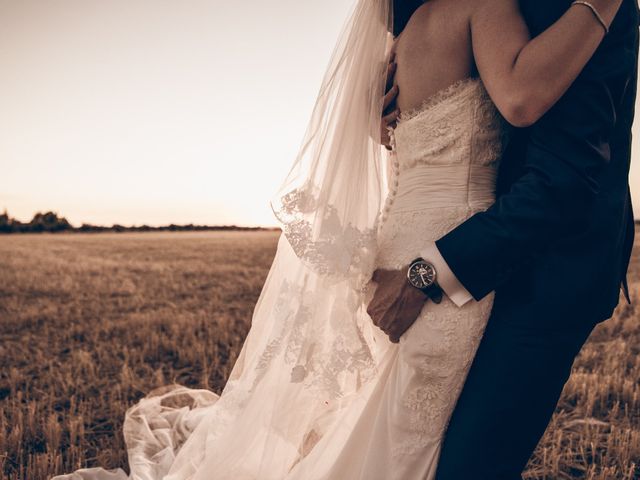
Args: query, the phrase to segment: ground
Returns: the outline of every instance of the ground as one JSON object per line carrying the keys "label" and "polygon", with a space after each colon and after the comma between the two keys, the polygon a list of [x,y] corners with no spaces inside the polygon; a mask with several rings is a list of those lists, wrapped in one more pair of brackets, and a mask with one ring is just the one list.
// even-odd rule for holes
{"label": "ground", "polygon": [[[274,255],[278,234],[273,232],[205,232],[185,233],[14,235],[0,237],[0,475],[5,479],[37,480],[85,466],[126,467],[126,460],[121,430],[125,410],[150,389],[173,382],[220,392],[230,372],[250,325],[251,314]],[[640,479],[640,307],[621,302],[613,318],[597,327],[578,358],[553,419],[526,471],[525,479]],[[636,249],[629,274],[633,298],[640,300],[640,252]]]}

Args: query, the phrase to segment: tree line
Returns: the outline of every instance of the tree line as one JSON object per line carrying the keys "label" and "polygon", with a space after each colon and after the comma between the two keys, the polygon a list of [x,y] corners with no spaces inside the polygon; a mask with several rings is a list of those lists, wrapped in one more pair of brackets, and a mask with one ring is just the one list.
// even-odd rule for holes
{"label": "tree line", "polygon": [[[157,231],[231,231],[238,230],[247,231],[278,230],[278,228],[250,227],[243,227],[232,225],[219,226],[197,225],[192,224],[180,225],[173,224],[156,227],[146,225],[136,226],[125,226],[117,224],[110,226],[101,226],[84,223],[79,227],[75,227],[69,223],[67,219],[54,212],[36,213],[27,224],[9,216],[6,210],[0,216],[0,234],[17,233],[38,233],[47,232],[51,233],[62,232],[134,232]],[[640,219],[636,219],[636,224],[640,224]]]}
{"label": "tree line", "polygon": [[51,211],[44,213],[36,213],[28,224],[11,217],[5,210],[0,216],[0,234],[21,233],[41,233],[46,232],[50,233],[65,232],[129,232],[152,231],[221,231],[241,230],[245,231],[278,230],[273,228],[253,227],[243,227],[232,225],[219,226],[197,225],[192,224],[182,225],[171,224],[166,226],[161,226],[157,227],[145,225],[137,226],[125,226],[117,224],[110,226],[101,226],[84,223],[79,227],[75,227],[64,217],[60,216],[56,213]]}

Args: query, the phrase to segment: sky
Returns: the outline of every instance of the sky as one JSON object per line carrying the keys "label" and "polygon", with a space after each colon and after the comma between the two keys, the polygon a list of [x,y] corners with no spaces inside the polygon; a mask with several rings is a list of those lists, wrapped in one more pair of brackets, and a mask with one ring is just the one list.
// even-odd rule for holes
{"label": "sky", "polygon": [[[269,203],[295,159],[330,55],[353,0],[252,0],[224,2],[213,0],[0,0],[0,210],[7,209],[10,215],[27,222],[35,212],[54,210],[77,226],[83,223],[137,225],[196,224],[276,225]],[[640,144],[636,142],[630,182],[640,217]]]}

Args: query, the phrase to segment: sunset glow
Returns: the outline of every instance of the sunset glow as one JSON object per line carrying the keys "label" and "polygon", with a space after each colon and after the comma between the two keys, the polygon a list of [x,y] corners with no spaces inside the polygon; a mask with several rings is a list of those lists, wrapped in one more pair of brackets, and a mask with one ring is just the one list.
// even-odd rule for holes
{"label": "sunset glow", "polygon": [[[0,156],[1,166],[0,209],[25,222],[37,211],[55,210],[74,224],[201,224],[276,225],[268,203],[284,177],[298,150],[330,53],[352,2],[348,0],[299,1],[287,0],[224,2],[217,0],[58,0],[54,2],[38,0],[0,0]],[[631,178],[635,204],[640,213],[640,166],[634,165]],[[635,141],[634,151],[639,153],[640,145]]]}

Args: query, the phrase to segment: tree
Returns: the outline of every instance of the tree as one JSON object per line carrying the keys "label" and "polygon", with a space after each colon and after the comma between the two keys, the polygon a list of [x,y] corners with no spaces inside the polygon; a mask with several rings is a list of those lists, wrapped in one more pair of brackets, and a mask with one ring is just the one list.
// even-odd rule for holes
{"label": "tree", "polygon": [[4,213],[0,215],[0,233],[11,233],[13,230],[13,219],[10,218],[6,210],[5,208]]}
{"label": "tree", "polygon": [[73,229],[65,217],[60,217],[55,213],[50,211],[43,214],[41,213],[36,213],[31,221],[28,225],[28,231],[35,232],[57,232]]}

